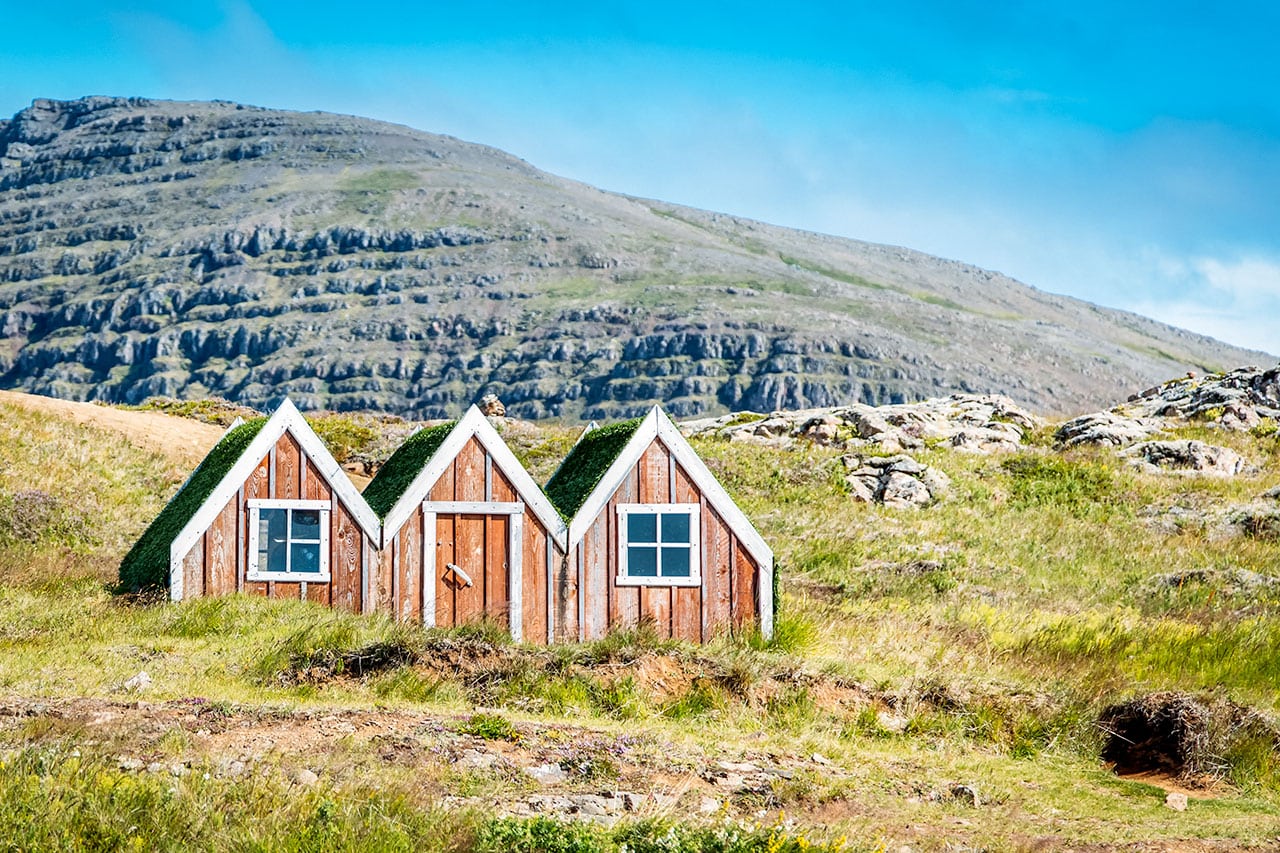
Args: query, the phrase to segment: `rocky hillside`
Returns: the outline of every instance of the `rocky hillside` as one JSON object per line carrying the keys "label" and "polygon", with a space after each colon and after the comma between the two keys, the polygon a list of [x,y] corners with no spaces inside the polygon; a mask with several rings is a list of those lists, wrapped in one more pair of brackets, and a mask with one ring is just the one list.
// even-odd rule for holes
{"label": "rocky hillside", "polygon": [[1002,393],[1042,411],[1077,412],[1168,376],[1270,359],[1145,319],[1034,290],[999,274],[901,249],[783,229],[737,218],[612,194],[544,173],[500,151],[390,124],[336,115],[276,111],[231,104],[90,98],[69,102],[40,100],[0,125],[0,386],[77,399],[136,402],[152,395],[223,396],[259,407],[286,391],[304,408],[376,409],[420,417],[453,414],[488,390],[498,392],[516,417],[614,417],[663,401],[676,415],[902,402],[951,392]]}

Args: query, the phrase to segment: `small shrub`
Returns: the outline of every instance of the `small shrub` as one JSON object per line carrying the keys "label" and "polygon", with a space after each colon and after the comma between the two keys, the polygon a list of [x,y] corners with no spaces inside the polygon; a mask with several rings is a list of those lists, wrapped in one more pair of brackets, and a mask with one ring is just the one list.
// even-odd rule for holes
{"label": "small shrub", "polygon": [[576,821],[562,822],[546,817],[539,816],[531,818],[505,818],[494,820],[481,826],[476,835],[473,849],[479,853],[605,853],[609,848],[602,833],[591,824]]}
{"label": "small shrub", "polygon": [[1268,419],[1260,422],[1249,430],[1250,434],[1256,438],[1263,439],[1275,437],[1280,433],[1280,422],[1274,420]]}
{"label": "small shrub", "polygon": [[818,716],[818,709],[808,688],[801,685],[790,685],[766,702],[766,712],[771,723],[780,728],[797,731],[811,724]]}
{"label": "small shrub", "polygon": [[609,681],[593,680],[589,682],[589,692],[595,708],[603,715],[621,720],[634,719],[644,715],[646,705],[633,677],[627,676]]}
{"label": "small shrub", "polygon": [[519,734],[513,725],[507,718],[496,714],[476,713],[458,727],[460,733],[472,735],[488,740],[518,741]]}
{"label": "small shrub", "polygon": [[572,777],[582,781],[607,781],[616,779],[619,774],[618,764],[612,757],[597,750],[585,748],[569,751],[559,762],[562,769]]}
{"label": "small shrub", "polygon": [[775,617],[773,637],[766,641],[758,629],[747,635],[747,646],[758,651],[772,651],[786,654],[803,655],[813,650],[817,644],[820,634],[816,625],[806,617],[790,610],[783,610]]}
{"label": "small shrub", "polygon": [[725,697],[718,689],[703,679],[697,679],[684,694],[663,707],[662,714],[669,718],[678,720],[694,718],[719,712],[725,706]]}
{"label": "small shrub", "polygon": [[840,729],[839,736],[843,739],[851,739],[860,737],[878,739],[886,739],[891,737],[895,734],[883,725],[875,707],[868,705],[861,708],[852,718],[848,719]]}
{"label": "small shrub", "polygon": [[1084,516],[1095,506],[1116,504],[1121,499],[1115,476],[1107,465],[1036,454],[1023,454],[1006,459],[1001,466],[1010,478],[1012,504],[1020,508],[1039,507],[1060,508],[1078,516]]}
{"label": "small shrub", "polygon": [[332,414],[308,418],[310,424],[329,449],[337,462],[344,463],[353,456],[372,447],[380,438],[380,432],[369,424],[344,415]]}
{"label": "small shrub", "polygon": [[680,646],[680,640],[660,637],[652,620],[645,620],[633,627],[614,630],[601,639],[579,646],[575,651],[576,662],[586,665],[615,662],[629,663],[650,652],[666,652]]}
{"label": "small shrub", "polygon": [[410,666],[402,666],[374,680],[371,685],[375,695],[385,700],[399,700],[417,703],[423,703],[442,699],[441,694],[450,686],[447,682],[424,675]]}
{"label": "small shrub", "polygon": [[0,489],[0,545],[48,543],[72,548],[97,544],[98,539],[94,533],[94,525],[84,511],[52,494],[40,489],[26,489],[11,493]]}
{"label": "small shrub", "polygon": [[734,414],[723,426],[727,427],[739,426],[764,420],[768,417],[763,414],[749,411],[743,411]]}

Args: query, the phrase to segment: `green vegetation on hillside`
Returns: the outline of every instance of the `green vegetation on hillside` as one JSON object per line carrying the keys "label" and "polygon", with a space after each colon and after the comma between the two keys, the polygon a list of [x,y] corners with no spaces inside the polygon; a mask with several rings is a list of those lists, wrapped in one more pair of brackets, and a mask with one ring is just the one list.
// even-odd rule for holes
{"label": "green vegetation on hillside", "polygon": [[[293,602],[240,597],[145,605],[111,593],[117,562],[182,479],[166,462],[104,432],[6,406],[0,440],[0,684],[20,711],[0,718],[0,832],[19,846],[71,847],[71,839],[96,839],[100,847],[318,849],[529,849],[604,850],[795,850],[848,837],[850,848],[974,846],[1018,850],[1034,844],[1258,844],[1274,837],[1280,798],[1276,682],[1280,675],[1280,539],[1267,527],[1227,537],[1206,512],[1254,501],[1280,483],[1280,442],[1267,431],[1213,433],[1261,470],[1231,479],[1148,475],[1125,466],[1108,450],[1029,447],[1013,455],[981,456],[934,448],[915,455],[953,480],[948,499],[914,512],[852,503],[838,451],[806,443],[787,450],[699,439],[694,446],[774,547],[782,580],[778,640],[725,636],[701,648],[665,640],[647,625],[592,643],[543,648],[511,644],[496,623],[445,632]],[[1164,691],[1203,713],[1187,813],[1166,809],[1162,788],[1175,774],[1117,777],[1102,761],[1113,741],[1099,721],[1108,710]],[[606,830],[563,815],[498,817],[483,810],[535,798],[660,789],[684,798],[660,808],[645,806]],[[508,433],[527,452],[566,444],[566,431],[521,426]],[[569,777],[546,790],[521,769],[550,763]],[[49,494],[53,511],[12,500],[25,487]],[[142,670],[153,682],[143,693],[123,686]],[[706,780],[743,775],[741,788]]]}

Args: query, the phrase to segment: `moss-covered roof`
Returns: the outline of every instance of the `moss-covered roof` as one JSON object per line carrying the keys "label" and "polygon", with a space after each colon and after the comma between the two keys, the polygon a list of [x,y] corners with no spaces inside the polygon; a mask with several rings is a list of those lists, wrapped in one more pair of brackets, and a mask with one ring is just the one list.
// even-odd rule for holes
{"label": "moss-covered roof", "polygon": [[363,492],[363,497],[379,518],[384,519],[456,425],[456,421],[420,430],[404,442],[389,458]]}
{"label": "moss-covered roof", "polygon": [[592,430],[582,437],[546,485],[545,492],[566,521],[574,516],[627,444],[643,420],[638,418]]}
{"label": "moss-covered roof", "polygon": [[243,454],[268,419],[264,417],[250,420],[228,431],[203,460],[191,476],[150,525],[120,563],[119,574],[122,587],[130,591],[167,586],[169,577],[170,545],[196,513]]}

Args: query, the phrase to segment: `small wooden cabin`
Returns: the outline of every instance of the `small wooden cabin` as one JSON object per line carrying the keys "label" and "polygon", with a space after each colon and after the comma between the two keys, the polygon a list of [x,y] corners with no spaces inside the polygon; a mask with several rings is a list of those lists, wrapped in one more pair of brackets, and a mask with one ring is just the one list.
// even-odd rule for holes
{"label": "small wooden cabin", "polygon": [[287,400],[271,415],[232,426],[124,558],[120,568],[121,585],[130,589],[167,586],[172,600],[233,593],[309,600],[354,612],[384,612],[429,626],[452,627],[482,618],[505,622],[515,640],[542,643],[598,639],[612,630],[651,622],[662,635],[702,643],[723,631],[756,625],[767,638],[773,630],[773,555],[767,545],[663,411],[656,407],[644,418],[586,431],[545,488],[539,488],[485,416],[474,405],[461,420],[420,430],[395,451],[361,495],[292,403]]}
{"label": "small wooden cabin", "polygon": [[228,430],[122,561],[119,574],[126,589],[167,586],[172,600],[238,592],[280,598],[306,599],[355,612],[367,612],[374,606],[368,567],[377,563],[381,529],[377,518],[323,443],[290,401],[285,400],[271,416],[237,423]]}
{"label": "small wooden cabin", "polygon": [[543,492],[480,410],[473,405],[461,420],[417,431],[389,458],[363,493],[382,525],[379,587],[388,593],[398,619],[448,628],[484,617],[508,625],[513,639],[541,643],[555,640],[552,589],[564,556],[564,522]]}
{"label": "small wooden cabin", "polygon": [[718,632],[756,625],[767,638],[773,636],[773,552],[665,413],[656,406],[643,418],[586,431],[545,488],[564,518],[569,518],[565,564],[558,589],[555,637],[562,639],[598,639],[612,630],[651,620],[661,635],[705,643]]}

